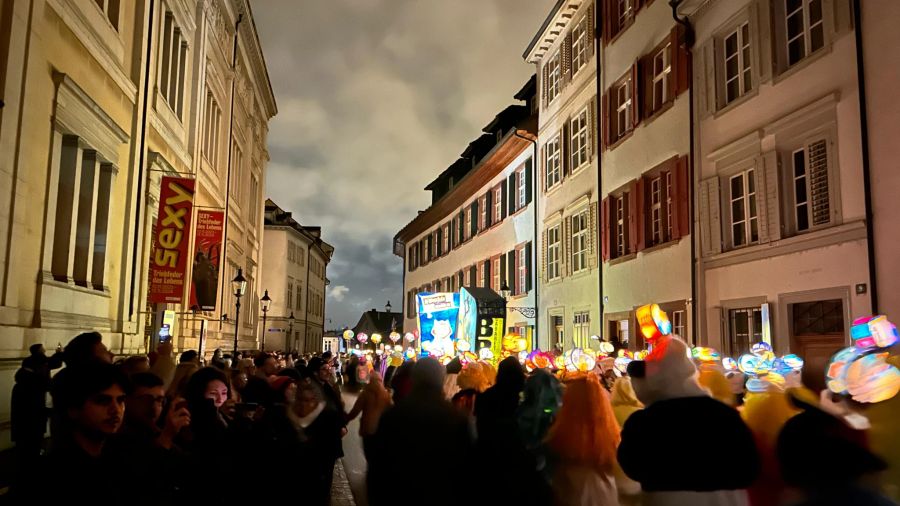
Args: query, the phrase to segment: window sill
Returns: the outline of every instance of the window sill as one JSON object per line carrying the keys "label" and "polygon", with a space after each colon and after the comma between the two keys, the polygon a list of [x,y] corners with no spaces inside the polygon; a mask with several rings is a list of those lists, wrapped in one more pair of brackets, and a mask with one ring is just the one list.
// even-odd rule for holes
{"label": "window sill", "polygon": [[605,147],[605,149],[610,151],[614,149],[623,143],[632,136],[634,131],[634,127],[633,127],[616,140],[610,144]]}
{"label": "window sill", "polygon": [[826,55],[831,53],[833,48],[833,43],[830,42],[814,53],[804,58],[804,59],[785,69],[772,78],[772,85],[774,86],[789,78],[803,69],[822,58]]}
{"label": "window sill", "polygon": [[634,259],[637,257],[637,253],[630,253],[623,256],[614,258],[608,260],[608,264],[611,266],[617,265]]}
{"label": "window sill", "polygon": [[568,277],[572,278],[571,279],[575,280],[586,277],[587,276],[591,273],[591,269],[586,267],[576,272],[573,271],[572,275]]}
{"label": "window sill", "polygon": [[665,242],[644,248],[644,249],[640,251],[644,254],[646,254],[667,248],[675,245],[679,243],[681,239],[672,239],[674,240],[669,240]]}
{"label": "window sill", "polygon": [[586,169],[586,168],[590,166],[590,162],[592,158],[591,158],[581,164],[577,167],[571,170],[570,177],[572,177],[576,176]]}
{"label": "window sill", "polygon": [[651,123],[670,109],[674,104],[674,97],[668,100],[660,106],[660,108],[654,111],[648,116],[642,119],[642,122],[645,126]]}
{"label": "window sill", "polygon": [[633,13],[629,19],[614,35],[607,39],[604,43],[606,45],[610,45],[617,41],[627,29],[633,25],[635,21],[636,13]]}
{"label": "window sill", "polygon": [[546,281],[545,285],[548,286],[552,286],[556,285],[561,284],[563,279],[561,275],[557,277]]}
{"label": "window sill", "polygon": [[758,86],[723,106],[719,107],[713,115],[713,117],[717,119],[721,116],[730,112],[742,104],[759,95],[759,88]]}

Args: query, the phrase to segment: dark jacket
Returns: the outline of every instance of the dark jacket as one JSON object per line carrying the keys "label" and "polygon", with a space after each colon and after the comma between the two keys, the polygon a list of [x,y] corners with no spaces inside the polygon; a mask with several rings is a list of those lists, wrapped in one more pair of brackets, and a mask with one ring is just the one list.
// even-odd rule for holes
{"label": "dark jacket", "polygon": [[[759,461],[753,436],[736,410],[710,397],[703,396],[660,400],[633,414],[628,418],[622,430],[618,456],[620,466],[631,479],[638,481],[645,492],[680,491],[693,491],[704,492],[745,489],[751,485],[759,473]],[[729,454],[735,456],[724,466],[721,459],[710,456],[709,449],[725,443]]]}
{"label": "dark jacket", "polygon": [[39,442],[43,439],[46,428],[49,412],[44,403],[49,386],[49,380],[40,372],[30,368],[22,367],[15,373],[15,384],[12,390],[11,403],[11,437],[13,441],[23,445],[30,443]]}
{"label": "dark jacket", "polygon": [[157,445],[158,432],[133,424],[126,423],[114,439],[108,443],[108,455],[121,466],[121,471],[125,476],[144,477],[144,479],[125,481],[126,490],[129,504],[144,506],[186,504],[186,498],[182,496],[185,480],[192,476],[188,466],[187,457],[178,447],[167,449]]}
{"label": "dark jacket", "polygon": [[79,446],[65,442],[59,442],[47,456],[42,458],[41,471],[30,477],[26,493],[22,497],[28,501],[21,504],[89,504],[93,506],[118,506],[128,503],[125,496],[124,486],[127,481],[134,481],[134,477],[126,476],[122,473],[121,462],[107,450],[99,457],[93,457],[84,452]]}

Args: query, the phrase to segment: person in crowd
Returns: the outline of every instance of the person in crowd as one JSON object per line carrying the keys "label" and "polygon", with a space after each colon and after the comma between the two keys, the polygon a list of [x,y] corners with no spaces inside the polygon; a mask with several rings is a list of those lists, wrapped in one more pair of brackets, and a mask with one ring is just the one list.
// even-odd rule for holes
{"label": "person in crowd", "polygon": [[154,374],[163,380],[164,388],[168,389],[169,385],[173,382],[177,365],[174,356],[173,346],[171,341],[167,341],[159,344],[156,351],[156,355],[151,364],[150,372]]}
{"label": "person in crowd", "polygon": [[699,369],[698,382],[700,386],[707,390],[712,397],[730,406],[735,406],[737,401],[731,384],[724,374],[718,369],[713,366],[703,363]]}
{"label": "person in crowd", "polygon": [[288,412],[290,420],[299,436],[299,449],[296,454],[300,461],[299,471],[293,478],[300,482],[299,489],[303,491],[306,504],[327,506],[330,502],[330,498],[335,464],[337,459],[343,457],[341,439],[345,433],[343,415],[327,408],[327,403],[321,389],[320,384],[310,378],[299,383],[295,402]]}
{"label": "person in crowd", "polygon": [[150,371],[150,365],[148,356],[138,355],[131,356],[121,361],[119,365],[125,375],[129,377],[135,374],[142,373],[146,373]]}
{"label": "person in crowd", "polygon": [[167,397],[172,400],[178,397],[182,397],[186,396],[187,386],[192,375],[201,368],[196,360],[196,354],[192,354],[185,352],[179,357],[179,363],[175,369],[172,379],[167,388]]}
{"label": "person in crowd", "polygon": [[[350,392],[358,392],[361,388],[358,371],[361,366],[360,357],[354,354],[346,361],[346,365],[344,387]],[[313,370],[312,365],[314,359],[309,359],[307,368],[310,375],[315,375],[315,370]]]}
{"label": "person in crowd", "polygon": [[558,379],[546,369],[537,369],[526,379],[521,403],[516,410],[517,427],[522,441],[534,462],[534,469],[543,480],[536,481],[536,490],[541,491],[543,496],[540,502],[549,502],[550,495],[548,491],[552,478],[546,446],[544,442],[548,431],[553,423],[562,404],[562,387]]}
{"label": "person in crowd", "polygon": [[802,494],[797,506],[834,506],[843,505],[866,506],[887,506],[895,504],[880,493],[875,486],[868,485],[873,477],[887,468],[886,463],[867,448],[865,431],[854,429],[842,420],[814,406],[806,404],[806,409],[786,422],[777,439],[776,453],[784,482]]}
{"label": "person in crowd", "polygon": [[219,348],[216,348],[210,361],[210,365],[217,368],[221,370],[226,370],[226,363],[224,357],[223,350]]}
{"label": "person in crowd", "polygon": [[476,400],[479,394],[480,393],[473,389],[458,390],[451,398],[451,404],[471,419],[474,428],[474,417]]}
{"label": "person in crowd", "polygon": [[363,389],[358,396],[346,419],[347,424],[361,414],[362,416],[360,423],[359,434],[362,440],[364,453],[367,459],[370,452],[371,440],[377,430],[378,421],[384,411],[391,403],[390,395],[383,385],[380,374],[374,372],[369,382]]}
{"label": "person in crowd", "polygon": [[[376,434],[372,441],[367,479],[370,505],[377,506],[385,505],[400,506],[426,503],[433,506],[458,505],[461,500],[457,494],[447,493],[444,485],[452,487],[455,477],[473,466],[473,436],[467,419],[453,407],[443,394],[444,367],[435,358],[423,358],[412,367],[412,384],[410,392],[382,415]],[[397,489],[396,472],[412,465],[426,472],[429,479],[404,480],[402,489]],[[492,475],[491,481],[496,487],[500,482]]]}
{"label": "person in crowd", "polygon": [[[480,394],[476,400],[475,413],[479,439],[479,443],[483,441],[488,444],[499,444],[511,434],[510,430],[515,428],[515,415],[525,381],[525,373],[517,357],[508,357],[499,363],[496,384]],[[517,432],[513,430],[512,435]]]}
{"label": "person in crowd", "polygon": [[[85,332],[75,337],[68,343],[63,351],[63,360],[66,367],[55,375],[51,381],[51,391],[55,382],[65,382],[66,375],[70,374],[70,369],[86,365],[101,364],[113,364],[113,355],[102,342],[102,335],[97,332]],[[59,430],[60,416],[59,412],[55,411],[51,415],[51,436]],[[51,437],[51,446],[60,438]]]}
{"label": "person in crowd", "polygon": [[47,357],[42,344],[34,344],[29,349],[31,355],[22,361],[21,368],[16,371],[14,378],[15,383],[12,390],[10,410],[11,414],[11,439],[15,444],[16,461],[17,463],[14,484],[18,484],[20,476],[34,471],[42,450],[50,410],[46,406],[46,395],[50,387],[50,373],[52,369],[59,368],[62,364],[62,354],[59,349],[53,357]]}
{"label": "person in crowd", "polygon": [[[115,505],[124,504],[124,489],[127,477],[121,475],[121,463],[110,455],[107,444],[118,431],[124,418],[127,384],[127,379],[117,367],[101,360],[81,362],[75,359],[75,364],[66,368],[67,373],[61,378],[57,377],[52,386],[53,407],[59,421],[59,430],[53,434],[54,444],[44,463],[44,469],[32,477],[30,498],[41,498],[36,503],[47,504],[70,504]],[[88,485],[100,483],[102,479],[103,489]]]}
{"label": "person in crowd", "polygon": [[452,399],[456,393],[460,391],[457,381],[458,376],[463,368],[462,363],[458,357],[454,357],[446,366],[446,374],[444,388],[445,398]]}
{"label": "person in crowd", "polygon": [[[897,423],[900,418],[900,394],[889,399],[866,406],[865,415],[870,422],[869,439],[872,448],[877,449],[877,453],[888,464],[888,468],[881,477],[882,487],[886,495],[895,501],[900,501],[900,424]],[[900,366],[900,357],[892,356],[886,361],[896,367]]]}
{"label": "person in crowd", "polygon": [[799,412],[791,403],[781,384],[777,382],[769,381],[770,375],[764,375],[760,377],[751,377],[747,385],[747,391],[741,412],[741,416],[753,434],[761,464],[760,474],[748,490],[750,506],[764,506],[778,503],[785,488],[775,454],[778,435],[787,421]]}
{"label": "person in crowd", "polygon": [[[629,417],[635,412],[644,408],[643,404],[638,400],[629,376],[623,376],[614,381],[611,397],[611,404],[618,426],[623,427]],[[619,501],[622,506],[640,504],[640,484],[625,475],[620,466],[616,464],[615,471],[615,477]]]}
{"label": "person in crowd", "polygon": [[[617,460],[627,476],[641,484],[644,504],[661,505],[701,504],[706,505],[734,505],[747,504],[746,490],[759,475],[759,462],[752,434],[736,410],[712,398],[697,382],[697,369],[687,354],[688,347],[679,337],[664,337],[654,345],[654,353],[645,361],[633,361],[627,366],[637,398],[647,407],[631,414],[623,426]],[[704,445],[718,446],[726,444],[729,454],[739,456],[723,465],[721,460],[709,457]],[[685,434],[698,434],[696,439]]]}
{"label": "person in crowd", "polygon": [[493,384],[489,379],[490,372],[487,368],[487,364],[482,362],[468,362],[457,375],[457,385],[460,390],[474,390],[479,393],[486,391]]}
{"label": "person in crowd", "polygon": [[597,374],[586,374],[569,382],[564,393],[562,405],[547,437],[547,444],[557,460],[553,474],[554,505],[614,505],[618,503],[614,472],[616,461],[616,448],[620,440],[619,429],[608,395]]}
{"label": "person in crowd", "polygon": [[415,365],[414,361],[407,361],[400,365],[396,370],[389,382],[391,389],[393,403],[396,404],[410,393],[412,386],[412,371]]}
{"label": "person in crowd", "polygon": [[313,357],[309,362],[307,369],[308,373],[313,381],[317,382],[323,392],[328,409],[335,411],[345,417],[346,412],[341,394],[334,383],[334,372],[330,363],[319,357]]}
{"label": "person in crowd", "polygon": [[[110,442],[110,450],[121,465],[126,476],[155,476],[138,486],[132,486],[128,495],[130,504],[146,505],[173,504],[179,502],[178,492],[187,473],[185,457],[174,443],[181,430],[190,425],[190,415],[185,400],[176,398],[163,417],[166,398],[163,381],[150,372],[135,373],[130,378],[130,388],[127,395],[124,422],[116,437]],[[163,468],[168,472],[160,473]]]}

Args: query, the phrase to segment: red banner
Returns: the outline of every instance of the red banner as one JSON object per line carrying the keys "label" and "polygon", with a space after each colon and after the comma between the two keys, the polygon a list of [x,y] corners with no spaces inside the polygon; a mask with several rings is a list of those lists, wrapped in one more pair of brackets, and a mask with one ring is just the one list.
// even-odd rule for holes
{"label": "red banner", "polygon": [[216,307],[220,256],[224,225],[224,211],[198,210],[195,232],[195,247],[193,260],[192,279],[190,297],[190,307],[206,311],[215,311]]}
{"label": "red banner", "polygon": [[194,179],[171,177],[167,176],[162,178],[159,203],[159,211],[153,238],[154,242],[150,264],[149,299],[149,303],[183,303],[183,298],[186,269],[195,183]]}

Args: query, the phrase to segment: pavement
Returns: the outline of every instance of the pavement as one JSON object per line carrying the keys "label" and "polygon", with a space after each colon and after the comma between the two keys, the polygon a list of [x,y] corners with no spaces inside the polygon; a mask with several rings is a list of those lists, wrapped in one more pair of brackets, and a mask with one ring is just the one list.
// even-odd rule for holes
{"label": "pavement", "polygon": [[[359,435],[359,426],[360,416],[348,424],[348,433],[343,440],[344,458],[340,459],[347,483],[357,506],[368,506],[366,491],[366,474],[367,464],[362,448],[362,441]],[[353,393],[343,393],[344,404],[348,410],[352,407],[356,400],[357,395]],[[333,505],[342,504],[335,502],[334,498],[337,491],[333,489]]]}

